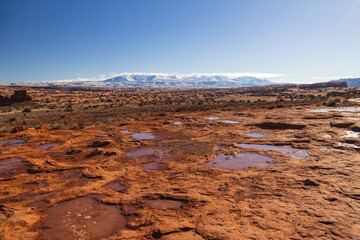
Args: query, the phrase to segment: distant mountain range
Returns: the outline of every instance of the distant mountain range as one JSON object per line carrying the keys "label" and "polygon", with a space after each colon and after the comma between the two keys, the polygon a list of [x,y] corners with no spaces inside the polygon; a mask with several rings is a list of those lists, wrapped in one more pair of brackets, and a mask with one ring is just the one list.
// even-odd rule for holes
{"label": "distant mountain range", "polygon": [[268,80],[249,76],[243,76],[239,77],[234,74],[185,74],[145,73],[124,73],[112,78],[103,80],[66,80],[62,81],[40,82],[25,83],[25,82],[13,84],[11,85],[46,86],[65,86],[88,87],[97,87],[120,88],[230,88],[241,87],[260,86],[277,84]]}
{"label": "distant mountain range", "polygon": [[[164,88],[228,88],[245,87],[262,86],[280,84],[265,79],[248,76],[241,76],[238,74],[172,74],[160,73],[123,73],[111,78],[98,80],[78,79],[56,81],[40,82],[22,82],[12,83],[8,85],[15,86],[52,87],[62,86],[67,87],[95,87],[118,88]],[[350,78],[346,79],[342,79],[326,82],[314,84],[302,84],[306,87],[308,85],[311,87],[325,87],[333,82],[346,82],[348,87],[360,87],[360,78]]]}

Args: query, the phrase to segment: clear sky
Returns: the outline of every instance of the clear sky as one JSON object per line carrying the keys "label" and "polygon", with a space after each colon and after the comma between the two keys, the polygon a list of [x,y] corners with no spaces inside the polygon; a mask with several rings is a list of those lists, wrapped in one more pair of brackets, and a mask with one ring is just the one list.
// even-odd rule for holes
{"label": "clear sky", "polygon": [[342,77],[360,77],[360,0],[0,0],[0,82],[63,80],[75,78],[103,78],[115,73],[130,72],[199,73],[231,73],[244,72],[281,74],[277,79],[268,79],[290,82],[313,82]]}

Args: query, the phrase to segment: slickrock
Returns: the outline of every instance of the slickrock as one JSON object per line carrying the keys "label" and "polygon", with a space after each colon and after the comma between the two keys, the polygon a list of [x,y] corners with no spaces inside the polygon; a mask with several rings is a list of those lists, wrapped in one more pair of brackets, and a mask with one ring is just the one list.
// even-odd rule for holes
{"label": "slickrock", "polygon": [[[179,113],[140,120],[128,120],[73,129],[56,130],[43,128],[3,134],[1,138],[0,173],[0,239],[8,240],[19,239],[37,240],[46,239],[82,240],[89,239],[160,239],[164,240],[183,239],[199,240],[204,239],[234,240],[251,239],[360,239],[359,211],[360,207],[360,162],[357,138],[341,138],[349,131],[359,132],[356,124],[344,124],[331,127],[329,123],[336,121],[323,116],[332,113],[321,113],[322,117],[315,117],[318,113],[298,108],[283,108],[275,113],[271,110],[256,112],[252,110]],[[254,118],[242,118],[240,123],[219,124],[208,116],[237,121],[239,116],[251,116]],[[138,141],[132,137],[136,133],[144,133],[153,137]],[[253,165],[247,161],[272,159],[263,164]],[[45,150],[36,147],[60,142]],[[358,113],[354,112],[345,117],[356,117]],[[171,124],[180,120],[183,124]],[[240,165],[235,168],[232,161]],[[246,136],[249,132],[258,134]]]}

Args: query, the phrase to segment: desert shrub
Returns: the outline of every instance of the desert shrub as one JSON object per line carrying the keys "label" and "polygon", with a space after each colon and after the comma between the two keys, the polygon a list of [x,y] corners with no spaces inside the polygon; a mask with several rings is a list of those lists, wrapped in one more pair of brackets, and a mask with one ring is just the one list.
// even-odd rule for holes
{"label": "desert shrub", "polygon": [[344,102],[345,99],[344,99],[340,97],[331,97],[329,98],[325,101],[324,105],[329,106],[337,106]]}
{"label": "desert shrub", "polygon": [[25,112],[30,112],[33,111],[29,108],[24,108],[22,112],[27,113]]}

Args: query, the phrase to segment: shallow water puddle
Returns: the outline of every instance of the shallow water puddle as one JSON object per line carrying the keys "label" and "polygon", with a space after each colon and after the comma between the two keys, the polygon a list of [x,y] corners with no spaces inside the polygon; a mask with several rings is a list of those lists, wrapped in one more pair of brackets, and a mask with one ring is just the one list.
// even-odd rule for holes
{"label": "shallow water puddle", "polygon": [[26,171],[24,168],[24,166],[23,159],[15,157],[7,160],[4,160],[0,161],[0,177],[4,177],[16,175],[17,174],[26,173]]}
{"label": "shallow water puddle", "polygon": [[7,147],[12,147],[19,146],[30,145],[34,143],[17,143],[15,144],[7,145]]}
{"label": "shallow water puddle", "polygon": [[72,239],[82,240],[93,239],[102,239],[114,233],[119,230],[126,228],[126,220],[119,207],[115,206],[102,204],[97,200],[95,196],[87,196],[60,203],[51,208],[46,212],[48,216],[43,225],[44,230],[43,231],[45,239],[53,240]]}
{"label": "shallow water puddle", "polygon": [[360,132],[349,131],[345,131],[347,135],[340,137],[343,138],[360,138]]}
{"label": "shallow water puddle", "polygon": [[4,145],[15,144],[25,143],[25,140],[15,139],[13,140],[6,140],[0,141],[0,145]]}
{"label": "shallow water puddle", "polygon": [[225,120],[218,120],[218,122],[230,123],[234,124],[241,123],[239,121]]}
{"label": "shallow water puddle", "polygon": [[360,147],[354,144],[345,143],[339,142],[338,145],[343,147],[350,148],[360,149]]}
{"label": "shallow water puddle", "polygon": [[351,112],[360,111],[360,108],[358,107],[351,107],[347,108],[338,108],[322,109],[315,109],[309,111],[311,112],[320,113],[337,112]]}
{"label": "shallow water puddle", "polygon": [[150,140],[155,138],[155,134],[154,136],[153,133],[134,133],[133,135],[132,133],[132,138],[136,140]]}
{"label": "shallow water puddle", "polygon": [[180,125],[184,123],[180,121],[174,121],[173,123],[176,125]]}
{"label": "shallow water puddle", "polygon": [[127,153],[122,156],[126,157],[137,158],[141,158],[148,157],[146,158],[153,157],[160,157],[160,159],[163,155],[164,154],[160,152],[156,152],[152,150],[148,149],[140,149],[142,150],[138,150]]}
{"label": "shallow water puddle", "polygon": [[271,166],[275,164],[273,161],[275,161],[275,159],[265,156],[261,154],[250,152],[241,152],[234,155],[218,154],[212,161],[205,164],[206,165],[214,167],[219,168],[225,169],[233,171],[238,170],[243,170],[249,167],[267,167]]}
{"label": "shallow water puddle", "polygon": [[249,133],[245,133],[244,136],[249,137],[265,137],[269,135],[269,134],[262,132],[247,132]]}
{"label": "shallow water puddle", "polygon": [[185,204],[181,201],[175,200],[157,199],[154,199],[156,200],[143,200],[143,203],[147,206],[154,209],[163,210],[180,208]]}
{"label": "shallow water puddle", "polygon": [[169,169],[167,164],[157,161],[153,161],[155,162],[146,163],[146,164],[135,165],[135,167],[142,167],[144,171],[145,170],[165,170]]}
{"label": "shallow water puddle", "polygon": [[3,145],[7,147],[12,147],[26,145],[34,144],[32,143],[26,143],[26,141],[25,140],[15,139],[13,140],[8,140],[0,141],[0,145]]}
{"label": "shallow water puddle", "polygon": [[126,130],[119,130],[120,133],[125,133],[129,134],[130,133],[134,133],[132,131]]}
{"label": "shallow water puddle", "polygon": [[54,147],[60,145],[59,143],[53,143],[51,144],[47,144],[41,145],[35,148],[35,149],[42,150],[48,150],[49,148]]}
{"label": "shallow water puddle", "polygon": [[216,120],[220,119],[220,117],[208,117],[209,120]]}
{"label": "shallow water puddle", "polygon": [[111,182],[105,185],[104,187],[110,189],[114,191],[121,192],[123,193],[126,192],[127,188],[127,186],[123,184],[122,183],[117,181],[112,181],[114,182]]}
{"label": "shallow water puddle", "polygon": [[311,154],[309,152],[298,149],[293,148],[290,146],[278,146],[270,145],[252,144],[236,144],[239,146],[245,148],[252,148],[262,150],[269,150],[278,151],[286,154],[283,155],[299,158],[306,158],[311,156]]}

